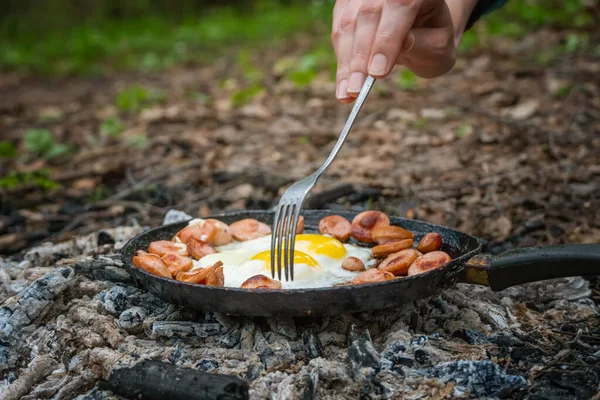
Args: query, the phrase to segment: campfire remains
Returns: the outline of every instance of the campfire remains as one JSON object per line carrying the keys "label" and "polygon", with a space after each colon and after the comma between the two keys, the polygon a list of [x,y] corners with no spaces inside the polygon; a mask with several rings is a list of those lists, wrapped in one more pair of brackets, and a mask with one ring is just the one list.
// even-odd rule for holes
{"label": "campfire remains", "polygon": [[[37,399],[180,398],[287,399],[490,398],[506,397],[540,399],[597,397],[599,385],[600,321],[593,297],[593,283],[580,277],[529,284],[495,293],[486,288],[461,284],[430,299],[400,305],[394,310],[323,318],[254,318],[211,313],[201,314],[167,303],[135,286],[116,251],[143,228],[127,227],[98,232],[63,244],[48,244],[28,251],[21,260],[0,259],[0,370],[1,374],[0,399]],[[171,212],[164,222],[174,222],[186,216]]]}

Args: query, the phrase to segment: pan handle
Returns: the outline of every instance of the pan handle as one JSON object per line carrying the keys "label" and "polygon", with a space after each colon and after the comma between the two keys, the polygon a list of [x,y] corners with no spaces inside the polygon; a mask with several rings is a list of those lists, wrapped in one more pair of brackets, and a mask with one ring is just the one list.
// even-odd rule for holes
{"label": "pan handle", "polygon": [[569,245],[562,245],[522,248],[505,252],[497,256],[485,255],[479,255],[472,258],[465,264],[465,282],[490,286],[492,290],[497,291],[520,284],[564,277],[600,275],[600,244],[571,244]]}

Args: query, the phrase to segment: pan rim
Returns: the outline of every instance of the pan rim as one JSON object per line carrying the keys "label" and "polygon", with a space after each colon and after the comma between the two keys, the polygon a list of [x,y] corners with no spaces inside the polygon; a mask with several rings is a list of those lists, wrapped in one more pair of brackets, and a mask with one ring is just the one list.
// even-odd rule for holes
{"label": "pan rim", "polygon": [[[433,228],[439,228],[456,234],[469,236],[477,241],[477,246],[473,249],[452,260],[441,268],[434,269],[417,275],[396,278],[388,281],[357,285],[335,286],[312,288],[280,289],[249,289],[232,287],[200,285],[157,276],[134,266],[126,253],[129,247],[137,240],[143,236],[149,235],[153,232],[166,230],[171,227],[185,223],[197,218],[192,218],[169,224],[156,227],[140,233],[126,242],[119,251],[122,260],[128,269],[134,270],[151,278],[170,284],[174,283],[192,288],[200,288],[208,290],[232,292],[248,294],[252,293],[259,294],[289,295],[311,293],[317,293],[335,290],[355,290],[359,288],[371,288],[409,281],[416,281],[466,262],[470,258],[481,252],[483,241],[475,236],[441,225],[419,220],[388,215],[393,220],[412,221],[428,225]],[[248,215],[255,214],[275,213],[271,210],[239,210],[214,214],[202,219],[218,219],[218,217],[231,216],[232,214],[243,213]],[[300,215],[313,212],[326,213],[330,215],[358,213],[360,211],[320,209],[306,209],[301,211]]]}

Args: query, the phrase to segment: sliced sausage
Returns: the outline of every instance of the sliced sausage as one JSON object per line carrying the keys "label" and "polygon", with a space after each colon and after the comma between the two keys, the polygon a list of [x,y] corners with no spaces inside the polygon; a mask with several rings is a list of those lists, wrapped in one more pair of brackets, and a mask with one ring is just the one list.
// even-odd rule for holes
{"label": "sliced sausage", "polygon": [[234,239],[238,241],[246,241],[255,239],[266,236],[271,234],[271,229],[268,225],[254,219],[244,219],[233,223],[229,226],[231,234]]}
{"label": "sliced sausage", "polygon": [[447,253],[440,251],[433,251],[417,258],[411,265],[408,270],[408,274],[409,276],[418,274],[426,272],[443,266],[451,261],[451,257]]}
{"label": "sliced sausage", "polygon": [[211,241],[208,241],[207,243],[214,246],[222,246],[228,244],[233,240],[231,235],[229,226],[225,223],[221,221],[214,219],[206,219],[205,223],[213,226],[214,231],[214,236]]}
{"label": "sliced sausage", "polygon": [[387,242],[376,246],[372,248],[372,252],[373,256],[378,257],[386,257],[391,254],[396,253],[405,249],[408,249],[412,247],[414,243],[412,239],[404,239],[400,240],[396,240]]}
{"label": "sliced sausage", "polygon": [[187,250],[185,245],[183,245],[166,240],[159,241],[155,241],[151,243],[148,248],[148,252],[157,255],[161,257],[166,254],[173,253],[183,256],[187,256],[188,254]]}
{"label": "sliced sausage", "polygon": [[337,215],[332,215],[324,218],[320,221],[318,226],[319,232],[323,235],[329,235],[340,241],[345,241],[349,239],[352,233],[351,228],[351,223],[347,220],[341,216]]}
{"label": "sliced sausage", "polygon": [[180,272],[185,272],[190,270],[193,266],[193,261],[190,257],[184,256],[179,255],[174,253],[168,253],[163,256],[162,260],[165,264],[171,273],[172,277],[174,277]]}
{"label": "sliced sausage", "polygon": [[214,241],[217,232],[214,224],[204,222],[202,225],[198,224],[190,225],[178,232],[176,236],[180,239],[182,243],[187,243],[192,237],[203,242],[209,244]]}
{"label": "sliced sausage", "polygon": [[208,275],[206,279],[206,285],[211,286],[216,286],[220,287],[224,286],[224,273],[222,263],[220,264],[217,263],[211,267],[211,270]]}
{"label": "sliced sausage", "polygon": [[374,283],[386,281],[391,280],[395,278],[394,274],[377,268],[372,268],[360,274],[354,278],[351,282],[351,284],[356,285]]}
{"label": "sliced sausage", "polygon": [[209,254],[212,254],[217,252],[213,247],[206,243],[200,240],[193,236],[191,236],[186,243],[185,241],[189,254],[197,260],[199,260],[203,257]]}
{"label": "sliced sausage", "polygon": [[154,275],[155,275],[167,278],[171,278],[171,274],[169,270],[163,261],[156,255],[149,254],[147,255],[142,255],[133,257],[133,264],[138,267]]}
{"label": "sliced sausage", "polygon": [[363,261],[355,257],[348,257],[342,262],[341,267],[346,270],[355,272],[359,271],[363,271],[365,270],[365,266],[363,262]]}
{"label": "sliced sausage", "polygon": [[212,266],[208,267],[195,269],[185,272],[180,272],[176,275],[176,279],[180,281],[191,283],[200,284],[205,284],[208,276],[212,271],[214,266],[222,266],[222,262],[219,261]]}
{"label": "sliced sausage", "polygon": [[378,227],[383,226],[388,226],[390,223],[389,217],[384,213],[377,211],[365,211],[358,214],[353,220],[351,226],[351,235],[357,240],[369,243],[375,242],[373,235],[373,230]]}
{"label": "sliced sausage", "polygon": [[373,231],[373,237],[375,241],[379,244],[383,244],[392,241],[407,239],[413,239],[414,237],[413,233],[405,229],[398,226],[386,225],[376,227]]}
{"label": "sliced sausage", "polygon": [[241,288],[253,289],[257,289],[261,288],[266,289],[281,289],[282,285],[280,281],[274,280],[264,275],[259,274],[251,277],[242,283]]}
{"label": "sliced sausage", "polygon": [[434,232],[430,232],[422,238],[418,244],[417,249],[423,253],[427,253],[439,250],[442,244],[442,238],[440,234]]}
{"label": "sliced sausage", "polygon": [[390,272],[397,276],[406,275],[411,265],[421,254],[421,253],[414,249],[406,249],[390,255],[384,260],[379,264],[378,268],[382,270]]}

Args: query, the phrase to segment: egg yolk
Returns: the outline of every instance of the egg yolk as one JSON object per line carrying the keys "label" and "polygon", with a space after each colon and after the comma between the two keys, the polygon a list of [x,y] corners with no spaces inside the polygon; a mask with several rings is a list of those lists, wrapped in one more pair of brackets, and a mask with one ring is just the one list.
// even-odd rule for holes
{"label": "egg yolk", "polygon": [[332,258],[340,259],[346,255],[347,251],[343,244],[338,240],[334,238],[317,234],[301,234],[296,236],[295,249],[308,253],[323,255]]}
{"label": "egg yolk", "polygon": [[[294,250],[294,264],[305,264],[312,267],[318,267],[319,265],[315,259],[309,255],[300,251]],[[270,249],[265,251],[261,252],[252,257],[252,260],[258,260],[263,261],[266,265],[268,271],[271,267],[271,253]],[[282,264],[284,261],[284,256],[282,253]]]}

